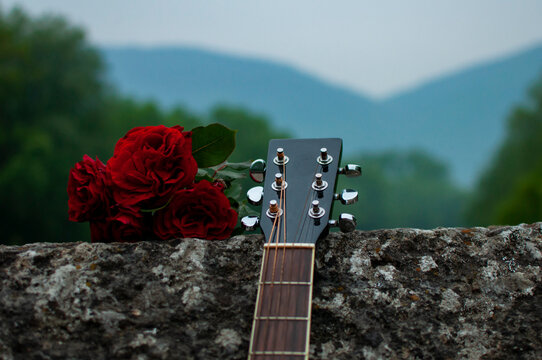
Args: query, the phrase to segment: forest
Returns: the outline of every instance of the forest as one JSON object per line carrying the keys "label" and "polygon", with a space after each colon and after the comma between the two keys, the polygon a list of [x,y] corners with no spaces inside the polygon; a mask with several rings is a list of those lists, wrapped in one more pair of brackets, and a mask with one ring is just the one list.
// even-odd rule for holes
{"label": "forest", "polygon": [[[70,168],[86,154],[106,162],[111,157],[116,141],[130,129],[137,126],[163,124],[167,126],[180,125],[189,130],[199,125],[218,122],[237,130],[237,147],[230,160],[243,161],[266,157],[268,139],[289,137],[287,130],[274,129],[272,119],[247,109],[219,104],[204,113],[197,113],[183,107],[164,108],[151,101],[136,100],[120,93],[105,77],[105,64],[98,51],[88,40],[83,30],[70,24],[67,20],[54,16],[32,17],[19,9],[7,10],[0,9],[0,222],[3,235],[0,243],[10,245],[41,242],[89,241],[88,223],[79,224],[68,221],[66,185]],[[338,186],[358,189],[360,193],[359,203],[346,208],[336,204],[334,212],[351,212],[357,217],[359,230],[396,227],[482,226],[542,221],[542,77],[538,77],[530,89],[525,89],[525,101],[510,111],[510,117],[497,121],[506,121],[507,133],[496,153],[489,161],[476,185],[471,189],[462,188],[452,180],[446,164],[434,156],[418,149],[402,152],[391,150],[386,152],[343,155],[343,163],[350,162],[363,165],[363,177],[353,179],[340,179]],[[252,184],[245,180],[245,189]]]}

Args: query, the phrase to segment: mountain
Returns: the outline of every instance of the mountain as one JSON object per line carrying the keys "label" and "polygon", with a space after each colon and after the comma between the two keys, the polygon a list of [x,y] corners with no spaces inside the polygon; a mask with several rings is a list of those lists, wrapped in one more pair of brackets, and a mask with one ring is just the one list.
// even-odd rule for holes
{"label": "mountain", "polygon": [[542,75],[542,46],[511,56],[470,67],[457,73],[439,78],[420,87],[387,99],[381,103],[381,118],[393,125],[394,130],[387,138],[387,144],[402,147],[414,145],[430,150],[432,154],[449,161],[455,177],[465,183],[471,183],[479,172],[487,165],[504,134],[506,118],[513,108],[526,100],[529,87],[538,76]]}
{"label": "mountain", "polygon": [[366,114],[373,114],[378,106],[370,100],[353,92],[327,83],[291,67],[267,61],[224,55],[201,50],[185,48],[162,48],[146,50],[131,48],[108,48],[103,50],[108,64],[112,81],[124,92],[140,98],[154,98],[160,103],[167,106],[183,104],[196,111],[204,112],[218,103],[224,103],[242,106],[269,116],[276,127],[289,129],[297,136],[307,137],[339,136],[350,129],[360,129],[359,119],[363,119],[368,126],[367,132],[378,129],[373,127]]}
{"label": "mountain", "polygon": [[295,68],[269,61],[221,54],[197,49],[180,47],[143,49],[127,47],[112,47],[101,49],[108,65],[110,79],[123,92],[141,98],[153,98],[165,106],[180,104],[203,113],[218,103],[237,105],[268,115],[276,127],[288,129],[298,137],[343,137],[346,154],[362,151],[379,151],[392,148],[399,149],[414,147],[422,148],[449,163],[454,177],[463,184],[470,185],[489,160],[504,132],[504,121],[513,106],[525,99],[526,90],[542,70],[542,46],[507,57],[478,65],[434,80],[423,85],[381,101],[374,101],[365,96],[326,82]]}

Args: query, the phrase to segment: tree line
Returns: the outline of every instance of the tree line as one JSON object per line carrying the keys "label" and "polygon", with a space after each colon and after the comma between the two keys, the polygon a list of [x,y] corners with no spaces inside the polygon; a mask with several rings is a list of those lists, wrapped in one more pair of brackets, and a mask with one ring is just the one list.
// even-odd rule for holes
{"label": "tree line", "polygon": [[[67,221],[67,196],[66,187],[69,169],[86,154],[107,161],[112,154],[115,142],[133,127],[147,125],[180,125],[188,129],[216,121],[238,131],[236,150],[230,160],[237,161],[266,157],[268,139],[289,137],[287,130],[275,129],[266,116],[226,105],[218,105],[205,114],[198,114],[182,107],[165,109],[150,101],[138,101],[118,93],[106,80],[104,63],[99,53],[87,40],[84,31],[55,16],[31,17],[18,8],[6,12],[0,8],[0,200],[0,220],[3,244],[19,244],[35,242],[89,241],[88,224],[74,224]],[[364,176],[355,180],[341,179],[338,186],[360,189],[360,203],[352,208],[342,209],[338,206],[335,212],[346,211],[356,213],[361,230],[388,227],[423,227],[500,224],[536,221],[542,217],[542,80],[531,91],[531,102],[515,110],[508,119],[508,135],[475,189],[468,192],[454,184],[445,165],[430,154],[419,151],[360,154],[344,160],[363,164]]]}

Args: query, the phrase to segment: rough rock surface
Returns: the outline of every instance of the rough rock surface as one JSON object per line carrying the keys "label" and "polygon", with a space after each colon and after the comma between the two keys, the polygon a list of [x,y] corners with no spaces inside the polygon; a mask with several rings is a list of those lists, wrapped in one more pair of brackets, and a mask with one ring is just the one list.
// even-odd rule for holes
{"label": "rough rock surface", "polygon": [[[51,244],[40,243],[16,247],[0,246],[0,358],[10,359],[246,359],[263,239],[257,235],[246,235],[223,241],[188,239],[157,243],[145,242],[130,244],[91,244],[85,243]],[[399,229],[342,234],[334,233],[318,242],[311,339],[311,359],[449,359],[542,358],[542,223],[510,227],[429,230]]]}

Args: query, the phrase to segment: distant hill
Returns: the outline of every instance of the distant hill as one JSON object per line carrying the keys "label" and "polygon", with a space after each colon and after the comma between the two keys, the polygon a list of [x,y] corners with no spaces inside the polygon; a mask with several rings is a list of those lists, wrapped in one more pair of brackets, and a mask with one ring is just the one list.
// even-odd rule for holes
{"label": "distant hill", "polygon": [[393,97],[381,103],[381,118],[393,125],[393,134],[389,134],[387,144],[394,144],[401,147],[415,144],[450,162],[456,178],[468,183],[487,165],[497,145],[504,134],[506,118],[513,108],[527,98],[527,90],[537,77],[542,75],[542,46],[498,60],[477,65],[456,73],[430,82],[420,87]]}
{"label": "distant hill", "polygon": [[373,113],[376,107],[372,101],[353,92],[329,84],[293,68],[267,61],[223,55],[206,51],[184,48],[162,48],[147,50],[128,48],[110,48],[103,50],[110,67],[112,80],[122,91],[140,98],[152,98],[165,105],[183,104],[202,113],[218,103],[224,103],[244,106],[254,111],[267,114],[276,126],[289,129],[298,136],[319,137],[331,135],[338,136],[343,132],[347,123],[356,131],[359,127],[359,120],[365,118],[365,114]]}
{"label": "distant hill", "polygon": [[184,47],[143,49],[123,47],[102,49],[109,67],[109,76],[121,91],[142,98],[153,98],[165,106],[180,104],[203,113],[218,102],[239,105],[268,115],[276,127],[288,129],[298,137],[343,137],[346,154],[358,151],[379,151],[384,149],[420,147],[450,163],[454,177],[464,184],[469,184],[488,162],[493,151],[503,135],[504,121],[512,106],[524,99],[526,90],[542,69],[542,46],[500,60],[476,66],[441,78],[383,101],[375,101],[357,93],[328,83],[292,67],[262,60],[227,55]]}

